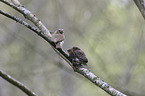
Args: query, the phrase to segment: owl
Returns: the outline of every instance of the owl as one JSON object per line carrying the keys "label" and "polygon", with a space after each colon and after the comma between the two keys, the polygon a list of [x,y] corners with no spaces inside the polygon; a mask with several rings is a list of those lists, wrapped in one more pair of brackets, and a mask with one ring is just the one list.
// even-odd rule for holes
{"label": "owl", "polygon": [[78,47],[74,47],[72,48],[67,50],[68,54],[69,52],[69,57],[72,62],[74,66],[79,66],[86,65],[87,67],[88,59],[86,57],[85,53],[79,48]]}
{"label": "owl", "polygon": [[56,47],[57,48],[61,48],[63,43],[64,43],[65,36],[64,35],[63,29],[59,29],[55,31],[52,36],[51,40],[55,43]]}

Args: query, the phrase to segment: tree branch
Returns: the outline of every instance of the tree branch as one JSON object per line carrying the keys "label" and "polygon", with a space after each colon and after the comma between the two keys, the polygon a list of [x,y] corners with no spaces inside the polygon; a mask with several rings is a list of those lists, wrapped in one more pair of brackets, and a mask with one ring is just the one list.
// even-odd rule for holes
{"label": "tree branch", "polygon": [[145,1],[143,0],[134,0],[134,1],[141,13],[144,19],[145,19]]}
{"label": "tree branch", "polygon": [[[51,35],[49,31],[37,17],[34,16],[36,15],[33,15],[30,11],[25,8],[20,4],[21,5],[15,6],[15,5],[11,3],[6,0],[0,0],[2,2],[7,5],[11,7],[17,11],[24,15],[25,18],[29,20],[34,24],[36,25],[34,26],[36,26],[42,31],[40,32],[44,32],[43,33],[46,37],[50,39],[51,37]],[[12,0],[15,1],[17,0]]]}
{"label": "tree branch", "polygon": [[[97,76],[95,75],[87,69],[85,68],[78,68],[78,70],[75,70],[86,78],[90,80],[93,83],[105,91],[109,94],[113,96],[126,96],[126,95],[113,88],[102,80]],[[47,41],[58,54],[71,66],[72,66],[72,62],[69,60],[68,56],[63,49],[60,48],[56,49],[54,43],[44,34],[42,33],[44,33],[43,30],[39,29],[42,31],[37,31],[37,29],[32,27],[32,26],[18,18],[14,16],[12,16],[2,11],[0,11],[0,14],[2,14],[7,17],[12,19],[21,24],[22,24],[28,28],[39,35],[40,36]],[[15,7],[17,6],[11,4],[5,0],[0,0],[2,2],[15,9],[18,10],[20,6],[19,7]],[[28,14],[22,13],[26,11],[18,11],[21,13],[26,15],[23,15],[27,18],[26,14],[27,16]],[[36,17],[32,17],[34,16],[34,14],[29,20],[33,20],[31,19]],[[35,20],[31,21],[35,23],[38,21],[35,22]],[[30,13],[29,15],[33,13],[28,12]],[[27,24],[29,27],[26,26]],[[23,9],[25,9],[24,6]]]}
{"label": "tree branch", "polygon": [[6,73],[1,70],[0,71],[0,76],[4,79],[8,81],[10,83],[17,87],[29,96],[37,96],[35,93],[30,90],[30,89],[20,82],[16,80]]}
{"label": "tree branch", "polygon": [[47,41],[52,47],[55,51],[57,54],[58,52],[58,56],[59,54],[71,67],[72,65],[70,61],[69,62],[69,58],[68,55],[64,52],[66,51],[64,51],[60,48],[56,49],[55,46],[55,44],[48,38],[47,37],[47,36],[42,33],[42,32],[37,30],[37,28],[31,26],[31,25],[24,21],[19,18],[18,18],[15,16],[13,16],[1,10],[0,9],[0,14],[1,14],[17,22],[18,22],[26,27],[31,30],[33,30],[31,31],[35,33]]}

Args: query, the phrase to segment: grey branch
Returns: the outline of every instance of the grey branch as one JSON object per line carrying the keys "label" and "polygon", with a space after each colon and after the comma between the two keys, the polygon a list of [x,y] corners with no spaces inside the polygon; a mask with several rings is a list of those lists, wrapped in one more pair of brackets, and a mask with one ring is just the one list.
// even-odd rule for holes
{"label": "grey branch", "polygon": [[105,91],[112,96],[128,96],[124,94],[113,88],[105,82],[100,78],[99,77],[95,75],[87,69],[85,68],[78,68],[80,69],[76,71],[81,74],[91,81],[93,83]]}
{"label": "grey branch", "polygon": [[29,20],[34,24],[36,25],[34,26],[36,26],[40,29],[42,33],[50,39],[51,37],[51,35],[49,31],[42,23],[39,19],[28,10],[25,8],[20,4],[19,6],[15,6],[15,5],[11,3],[6,0],[0,0],[0,1],[13,8],[17,11],[24,15],[25,18]]}
{"label": "grey branch", "polygon": [[16,80],[6,73],[1,70],[0,71],[0,75],[3,79],[7,80],[7,81],[20,89],[24,92],[29,96],[37,96],[37,95],[24,85],[20,82]]}
{"label": "grey branch", "polygon": [[141,13],[144,19],[145,19],[145,0],[134,0],[134,1]]}

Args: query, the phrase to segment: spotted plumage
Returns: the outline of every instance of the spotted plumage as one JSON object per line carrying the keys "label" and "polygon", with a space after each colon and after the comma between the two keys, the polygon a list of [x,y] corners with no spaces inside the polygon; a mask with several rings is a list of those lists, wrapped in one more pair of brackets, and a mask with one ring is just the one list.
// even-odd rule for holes
{"label": "spotted plumage", "polygon": [[69,57],[75,67],[76,66],[79,65],[77,66],[81,65],[79,66],[86,65],[87,67],[88,59],[86,57],[85,53],[79,48],[78,47],[74,47],[72,48],[67,50],[69,54]]}

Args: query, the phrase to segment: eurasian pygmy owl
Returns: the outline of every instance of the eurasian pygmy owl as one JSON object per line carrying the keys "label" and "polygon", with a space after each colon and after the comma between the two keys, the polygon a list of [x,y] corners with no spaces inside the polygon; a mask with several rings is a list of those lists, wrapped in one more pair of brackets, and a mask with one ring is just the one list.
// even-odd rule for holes
{"label": "eurasian pygmy owl", "polygon": [[77,47],[73,47],[73,48],[67,50],[68,54],[69,52],[69,57],[72,62],[74,66],[76,66],[81,65],[79,66],[86,65],[87,66],[86,62],[87,63],[88,63],[88,59],[87,59],[85,54],[81,49]]}
{"label": "eurasian pygmy owl", "polygon": [[63,29],[59,29],[55,31],[52,35],[52,39],[51,40],[55,43],[56,47],[57,48],[61,48],[63,43],[64,43],[64,38],[65,38],[64,34]]}

